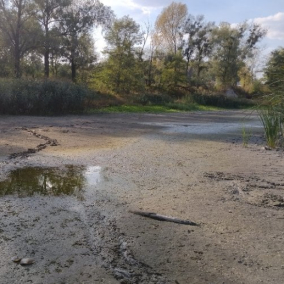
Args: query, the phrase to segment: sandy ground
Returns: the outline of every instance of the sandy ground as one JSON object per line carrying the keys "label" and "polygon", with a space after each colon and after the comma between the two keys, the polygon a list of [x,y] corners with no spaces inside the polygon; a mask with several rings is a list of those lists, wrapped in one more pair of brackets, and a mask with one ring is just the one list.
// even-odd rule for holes
{"label": "sandy ground", "polygon": [[[66,165],[100,167],[97,183],[86,185],[83,198],[72,196],[46,196],[36,195],[21,198],[13,195],[0,196],[0,283],[74,284],[83,283],[150,283],[199,284],[208,283],[282,284],[284,277],[284,183],[283,179],[284,163],[282,151],[268,151],[263,148],[264,142],[260,123],[255,115],[238,111],[150,115],[152,114],[101,114],[89,116],[41,117],[22,117],[0,116],[0,179],[5,180],[11,170],[27,167],[62,167]],[[131,210],[148,211],[193,221],[201,226],[190,226],[154,220],[132,214]],[[35,263],[29,266],[22,266],[11,261],[13,256],[34,258]],[[248,147],[243,146],[242,130],[244,126],[250,137]]]}

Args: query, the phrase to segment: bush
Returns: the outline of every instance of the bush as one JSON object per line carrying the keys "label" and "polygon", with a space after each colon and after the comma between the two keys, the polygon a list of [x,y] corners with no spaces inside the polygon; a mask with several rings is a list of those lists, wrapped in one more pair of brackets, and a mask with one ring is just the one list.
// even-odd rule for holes
{"label": "bush", "polygon": [[135,100],[136,103],[144,105],[164,105],[169,103],[172,102],[172,98],[170,96],[166,95],[155,94],[151,94],[147,93],[149,94],[145,94],[138,96]]}
{"label": "bush", "polygon": [[237,108],[250,107],[254,105],[255,104],[251,101],[246,99],[230,98],[227,97],[223,95],[219,95],[199,94],[192,94],[192,97],[194,101],[198,104],[226,108]]}
{"label": "bush", "polygon": [[79,113],[85,110],[87,100],[94,95],[85,87],[69,82],[51,81],[53,80],[36,81],[20,79],[13,80],[0,80],[0,113],[5,114],[41,115],[45,115],[75,113]]}

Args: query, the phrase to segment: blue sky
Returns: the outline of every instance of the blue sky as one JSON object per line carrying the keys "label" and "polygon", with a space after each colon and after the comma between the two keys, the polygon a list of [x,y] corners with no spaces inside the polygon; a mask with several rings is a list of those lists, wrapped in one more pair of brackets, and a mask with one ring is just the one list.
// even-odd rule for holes
{"label": "blue sky", "polygon": [[[174,1],[183,3],[187,5],[189,14],[198,15],[204,15],[207,21],[213,21],[217,24],[223,21],[231,23],[239,23],[249,19],[260,24],[269,31],[262,43],[264,49],[264,53],[268,53],[272,50],[280,46],[284,47],[284,0],[211,0],[190,0],[184,1],[180,1]],[[111,7],[117,16],[119,18],[125,15],[129,15],[131,17],[137,22],[142,25],[147,22],[151,22],[153,26],[157,17],[161,12],[163,8],[168,6],[173,1],[169,0],[100,0],[104,4]],[[99,50],[103,43],[98,35],[97,49]]]}

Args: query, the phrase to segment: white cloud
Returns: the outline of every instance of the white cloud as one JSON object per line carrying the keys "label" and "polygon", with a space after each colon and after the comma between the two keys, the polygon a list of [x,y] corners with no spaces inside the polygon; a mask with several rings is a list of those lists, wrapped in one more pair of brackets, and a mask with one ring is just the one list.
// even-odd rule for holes
{"label": "white cloud", "polygon": [[260,24],[262,27],[267,29],[267,37],[270,39],[284,40],[284,12],[278,12],[280,13],[266,17],[259,18],[255,18],[253,21],[256,23]]}
{"label": "white cloud", "polygon": [[163,0],[158,1],[144,0],[119,0],[121,1],[113,0],[101,0],[102,3],[108,6],[110,6],[114,8],[123,8],[127,10],[139,10],[144,14],[148,15],[152,13],[155,10],[161,8],[165,4]]}

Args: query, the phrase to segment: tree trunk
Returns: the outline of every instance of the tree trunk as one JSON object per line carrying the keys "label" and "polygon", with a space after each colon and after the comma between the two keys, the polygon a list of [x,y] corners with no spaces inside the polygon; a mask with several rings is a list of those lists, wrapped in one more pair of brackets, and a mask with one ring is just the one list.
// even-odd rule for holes
{"label": "tree trunk", "polygon": [[75,60],[72,56],[71,62],[71,66],[72,76],[72,81],[75,82],[76,82],[76,65]]}
{"label": "tree trunk", "polygon": [[45,28],[45,43],[44,60],[44,65],[45,71],[44,71],[46,79],[47,78],[49,78],[50,71],[49,64],[49,55],[50,51],[49,46],[49,32],[48,25],[46,25]]}
{"label": "tree trunk", "polygon": [[49,78],[49,72],[50,74],[49,69],[49,51],[47,48],[44,53],[44,59],[45,71],[44,71],[46,79],[47,78]]}
{"label": "tree trunk", "polygon": [[20,54],[20,39],[21,21],[22,13],[21,0],[18,8],[17,15],[17,22],[15,34],[14,49],[14,73],[16,78],[20,78],[21,77],[20,66],[21,55]]}
{"label": "tree trunk", "polygon": [[75,33],[72,34],[71,43],[71,77],[73,82],[76,82],[76,59],[75,54],[77,43],[77,38]]}
{"label": "tree trunk", "polygon": [[20,64],[20,52],[19,48],[18,39],[15,43],[14,58],[14,73],[16,78],[20,78],[21,77]]}

